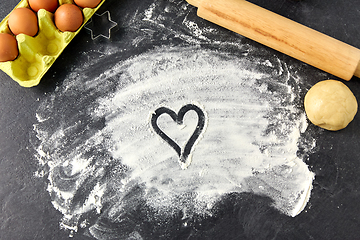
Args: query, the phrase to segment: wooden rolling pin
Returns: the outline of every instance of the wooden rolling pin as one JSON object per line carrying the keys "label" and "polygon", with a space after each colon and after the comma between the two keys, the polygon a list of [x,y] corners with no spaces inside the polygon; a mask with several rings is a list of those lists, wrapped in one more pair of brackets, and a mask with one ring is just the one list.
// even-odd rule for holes
{"label": "wooden rolling pin", "polygon": [[198,16],[242,35],[313,66],[345,80],[350,80],[354,75],[360,78],[360,50],[354,47],[326,35],[279,15],[253,4],[244,0],[187,0],[188,3],[198,8]]}

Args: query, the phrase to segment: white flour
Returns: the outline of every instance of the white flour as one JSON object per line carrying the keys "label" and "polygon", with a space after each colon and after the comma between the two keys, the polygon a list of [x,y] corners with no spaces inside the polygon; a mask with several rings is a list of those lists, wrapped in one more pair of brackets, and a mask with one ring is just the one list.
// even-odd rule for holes
{"label": "white flour", "polygon": [[[256,50],[237,42],[211,38],[212,34],[217,35],[216,30],[208,27],[204,28],[189,19],[186,2],[172,0],[166,3],[157,0],[142,14],[131,17],[130,28],[139,29],[139,36],[131,42],[132,47],[155,43],[150,34],[155,34],[154,27],[164,31],[164,35],[177,37],[188,43],[199,45],[203,43],[219,46],[229,50],[235,47],[239,55],[235,56],[223,51],[210,50],[203,47],[159,47],[128,60],[120,62],[98,76],[87,73],[97,61],[102,61],[126,50],[114,45],[104,47],[101,57],[93,59],[74,69],[62,85],[41,104],[36,114],[38,121],[34,128],[38,141],[35,145],[39,167],[36,177],[48,176],[48,188],[54,207],[63,213],[62,227],[76,233],[80,227],[88,229],[91,235],[99,239],[110,239],[99,233],[102,227],[96,221],[86,218],[90,213],[117,224],[127,221],[128,215],[140,205],[146,205],[162,219],[182,211],[185,218],[194,215],[210,216],[215,213],[213,206],[231,193],[250,193],[271,198],[273,207],[290,216],[295,216],[303,210],[309,198],[314,176],[298,153],[300,144],[303,152],[311,150],[315,143],[313,139],[304,141],[301,133],[306,131],[307,123],[303,110],[299,106],[300,78],[291,76],[286,66],[273,56],[258,57]],[[175,150],[156,133],[151,125],[152,114],[161,107],[166,107],[176,113],[186,104],[193,104],[201,108],[205,118],[205,126],[191,150],[188,163],[179,165],[179,157]],[[183,125],[178,125],[165,113],[157,121],[158,127],[182,148],[196,128],[199,116],[192,110],[185,113]],[[169,22],[165,15],[176,10],[182,24],[177,32],[164,25]],[[135,230],[123,237],[142,239],[140,234]]]}
{"label": "white flour", "polygon": [[[277,63],[251,61],[226,54],[197,48],[165,48],[155,50],[121,63],[106,72],[98,78],[84,81],[81,77],[70,78],[58,91],[58,96],[67,97],[79,96],[77,101],[83,107],[88,119],[82,120],[82,114],[69,110],[69,116],[64,116],[57,127],[46,123],[57,117],[47,115],[52,106],[59,104],[56,96],[41,106],[38,112],[39,123],[34,127],[41,142],[37,149],[40,162],[49,166],[49,191],[54,197],[54,206],[62,212],[75,226],[80,215],[95,209],[99,210],[115,198],[120,201],[111,206],[107,217],[115,220],[120,212],[127,210],[120,205],[122,198],[133,191],[134,186],[141,186],[145,192],[140,196],[150,206],[161,214],[171,214],[179,210],[199,214],[211,214],[211,207],[226,194],[234,192],[251,192],[272,198],[274,207],[287,215],[296,216],[305,206],[308,201],[314,175],[297,155],[301,131],[306,130],[306,119],[303,112],[294,106],[296,90],[290,85],[287,70]],[[179,165],[177,153],[151,129],[149,116],[161,106],[166,106],[176,112],[187,103],[198,104],[205,113],[207,125],[193,150],[191,163],[184,169]],[[197,115],[190,111],[184,116],[184,126],[179,127],[165,113],[158,121],[159,127],[181,146],[187,140],[196,127]],[[117,82],[118,86],[114,92],[97,97],[90,103],[81,100],[88,98],[90,94],[97,95],[99,86],[111,80]],[[101,129],[88,131],[91,124],[104,118],[104,125]],[[89,195],[80,202],[73,203],[74,198],[81,192]],[[266,65],[269,71],[258,71],[260,65]],[[191,192],[191,199],[183,197]]]}
{"label": "white flour", "polygon": [[[195,192],[200,196],[205,195],[206,199],[217,199],[220,195],[234,191],[240,192],[251,191],[261,194],[270,195],[275,198],[275,205],[284,213],[294,216],[301,211],[311,185],[313,176],[302,161],[296,155],[300,131],[306,123],[305,117],[289,102],[282,106],[281,103],[293,98],[292,88],[284,82],[275,87],[276,91],[287,90],[274,99],[274,93],[266,89],[269,82],[274,83],[274,77],[248,68],[251,64],[245,61],[208,51],[185,49],[173,49],[150,53],[131,60],[126,77],[121,79],[124,86],[109,98],[99,99],[101,114],[107,116],[108,122],[103,131],[110,135],[114,143],[113,156],[131,169],[131,173],[126,179],[145,183],[147,188],[154,188],[167,197],[188,191]],[[184,171],[177,164],[177,157],[174,150],[156,136],[150,129],[148,115],[162,105],[178,110],[182,105],[194,101],[198,102],[206,111],[208,122],[203,138],[196,147],[191,165]],[[172,125],[173,120],[163,121],[162,126],[168,135],[175,138],[180,130]],[[283,193],[276,196],[274,191]],[[171,204],[163,201],[161,205]],[[251,178],[256,178],[255,184]]]}

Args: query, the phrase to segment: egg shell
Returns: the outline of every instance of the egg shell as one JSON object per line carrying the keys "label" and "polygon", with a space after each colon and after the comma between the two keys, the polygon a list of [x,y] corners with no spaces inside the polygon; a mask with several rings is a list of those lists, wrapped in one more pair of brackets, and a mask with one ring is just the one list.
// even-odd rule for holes
{"label": "egg shell", "polygon": [[38,30],[38,23],[36,14],[30,9],[28,8],[18,8],[13,10],[9,16],[8,23],[9,27],[11,31],[14,35],[17,35],[22,33],[30,36],[34,36],[37,34]]}
{"label": "egg shell", "polygon": [[58,0],[29,0],[29,5],[32,10],[36,12],[37,12],[41,9],[45,9],[46,11],[53,12],[57,9],[59,5]]}
{"label": "egg shell", "polygon": [[65,32],[65,31],[74,32],[78,29],[79,29],[83,22],[83,16],[82,12],[79,7],[73,4],[62,4],[55,12],[54,17],[54,21],[56,26],[60,31]]}
{"label": "egg shell", "polygon": [[17,42],[14,36],[10,34],[6,33],[0,33],[0,62],[12,61],[13,60],[18,56],[18,51]]}
{"label": "egg shell", "polygon": [[98,4],[102,1],[100,0],[74,0],[75,4],[82,8],[93,8],[97,6],[98,6]]}

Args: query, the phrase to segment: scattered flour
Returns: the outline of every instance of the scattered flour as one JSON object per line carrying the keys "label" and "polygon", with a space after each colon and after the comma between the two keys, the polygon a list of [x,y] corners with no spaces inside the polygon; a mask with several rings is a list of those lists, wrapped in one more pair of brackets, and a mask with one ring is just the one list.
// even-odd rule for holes
{"label": "scattered flour", "polygon": [[[260,70],[261,60],[240,58],[230,54],[193,47],[183,48],[160,48],[122,62],[93,79],[84,79],[75,75],[67,80],[50,99],[42,104],[37,113],[39,121],[34,127],[40,143],[37,147],[37,156],[42,166],[48,167],[49,191],[53,197],[53,205],[65,215],[62,226],[71,230],[78,225],[82,215],[92,211],[101,213],[103,205],[107,206],[106,217],[115,222],[128,207],[123,199],[131,193],[162,215],[186,210],[187,214],[211,214],[211,207],[227,194],[235,192],[249,192],[270,197],[275,208],[288,215],[295,216],[303,210],[309,198],[314,175],[297,155],[301,132],[306,130],[307,123],[303,111],[296,107],[297,103],[294,95],[298,93],[286,69],[275,60],[266,60],[267,70]],[[149,117],[159,106],[166,106],[176,112],[187,103],[197,103],[205,112],[207,126],[193,151],[191,164],[185,170],[179,166],[177,153],[152,130]],[[167,114],[158,122],[160,128],[180,145],[187,141],[196,126],[198,116],[190,111],[184,116],[184,125],[179,128]],[[74,106],[63,106],[63,101],[74,98]],[[90,230],[97,227],[90,226]]]}
{"label": "scattered flour", "polygon": [[[98,239],[110,239],[114,236],[125,239],[142,239],[141,232],[131,225],[133,219],[129,219],[133,210],[145,205],[162,219],[182,212],[185,219],[195,214],[207,217],[215,213],[214,206],[230,193],[251,193],[272,198],[273,207],[290,216],[295,216],[303,210],[309,198],[314,175],[303,161],[305,157],[298,152],[306,152],[315,146],[315,141],[307,139],[306,145],[302,135],[307,129],[306,117],[299,103],[300,78],[291,76],[287,66],[274,56],[260,57],[258,50],[242,43],[240,35],[232,39],[222,38],[217,29],[197,23],[188,4],[181,0],[164,1],[156,1],[143,11],[136,11],[134,16],[128,16],[126,29],[132,29],[137,37],[121,45],[117,42],[99,46],[98,52],[85,53],[90,59],[81,66],[76,66],[61,86],[41,102],[36,115],[38,122],[34,125],[36,157],[39,163],[39,169],[34,175],[48,178],[48,188],[54,207],[62,213],[61,227],[75,233],[81,228],[87,229],[90,235]],[[164,106],[178,113],[180,108],[189,103],[195,104],[202,109],[206,117],[206,127],[192,150],[191,163],[184,167],[179,166],[178,156],[172,147],[153,131],[150,121],[151,113]],[[158,126],[181,147],[185,144],[196,127],[198,116],[189,110],[184,117],[184,123],[180,127],[166,113],[158,119]],[[113,62],[119,53],[126,52],[126,48],[135,48],[153,45],[158,46],[159,39],[154,36],[162,32],[161,39],[171,40],[177,38],[187,44],[176,47],[172,46],[156,47],[149,51],[119,63],[102,73],[94,74],[96,63],[102,61]],[[103,219],[116,225],[126,224],[121,233],[106,229],[102,223]],[[235,47],[237,55],[229,54]],[[174,16],[175,11],[177,19],[168,18]]]}

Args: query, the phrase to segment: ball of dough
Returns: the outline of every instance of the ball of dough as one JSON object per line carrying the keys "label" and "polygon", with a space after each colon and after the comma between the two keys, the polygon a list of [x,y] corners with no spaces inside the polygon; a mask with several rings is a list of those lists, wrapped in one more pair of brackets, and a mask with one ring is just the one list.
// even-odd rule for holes
{"label": "ball of dough", "polygon": [[353,119],[357,112],[358,106],[356,98],[348,87],[340,81],[332,80],[326,80],[317,83],[307,93],[304,100],[305,110],[308,117],[311,122],[316,125],[327,130],[336,131],[345,128]]}

